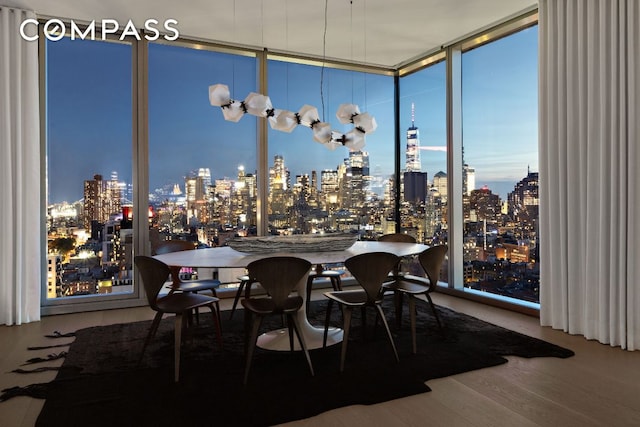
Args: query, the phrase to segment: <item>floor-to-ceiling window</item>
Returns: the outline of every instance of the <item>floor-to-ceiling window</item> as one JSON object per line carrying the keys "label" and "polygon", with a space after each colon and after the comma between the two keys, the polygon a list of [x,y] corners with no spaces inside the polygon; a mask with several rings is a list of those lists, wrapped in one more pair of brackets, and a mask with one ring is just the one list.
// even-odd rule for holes
{"label": "floor-to-ceiling window", "polygon": [[464,287],[536,303],[539,301],[538,169],[537,94],[537,25],[462,52],[461,60],[462,78],[463,189],[462,193],[464,232]]}
{"label": "floor-to-ceiling window", "polygon": [[125,295],[134,292],[132,257],[134,232],[130,216],[132,212],[132,47],[130,43],[119,41],[97,41],[61,37],[58,41],[48,40],[43,44],[46,48],[46,149],[47,263],[46,304],[65,298],[118,294]]}
{"label": "floor-to-ceiling window", "polygon": [[[400,80],[400,115],[399,132],[401,133],[400,146],[400,232],[411,235],[420,243],[434,245],[447,243],[448,222],[447,207],[448,197],[446,114],[446,61],[439,59],[427,67],[404,76]],[[447,266],[445,261],[442,272],[441,280],[446,281]]]}
{"label": "floor-to-ceiling window", "polygon": [[401,170],[401,231],[412,235],[421,243],[435,243],[446,241],[447,217],[446,213],[447,197],[446,100],[446,63],[440,62],[402,78],[400,84],[400,123],[399,130],[402,134],[400,166]]}
{"label": "floor-to-ceiling window", "polygon": [[255,57],[241,56],[195,48],[152,43],[149,47],[149,169],[150,203],[153,209],[153,229],[163,240],[176,239],[188,239],[210,246],[222,245],[235,234],[255,234],[256,220],[256,118],[245,114],[239,123],[226,121],[220,108],[212,106],[209,101],[209,85],[226,84],[232,96],[241,99],[256,89],[256,70]]}
{"label": "floor-to-ceiling window", "polygon": [[[135,236],[155,242],[167,239],[193,240],[199,246],[223,245],[230,237],[254,235],[263,224],[265,233],[290,234],[340,231],[358,233],[361,239],[372,239],[399,229],[428,244],[448,243],[451,250],[464,254],[463,274],[454,274],[452,287],[462,282],[469,288],[537,302],[537,27],[531,27],[491,41],[459,45],[463,78],[447,82],[447,62],[441,57],[399,76],[399,123],[394,122],[394,77],[387,71],[301,61],[277,54],[261,64],[255,53],[181,41],[174,44],[148,42],[148,49],[138,49],[140,42],[72,40],[46,41],[46,92],[48,256],[50,278],[45,292],[51,302],[63,296],[94,294],[128,295],[136,292],[132,284],[132,243]],[[354,150],[340,145],[331,150],[314,139],[314,130],[300,124],[290,132],[268,129],[267,138],[258,142],[260,119],[246,113],[238,120],[225,120],[223,109],[209,105],[208,87],[220,83],[229,86],[231,99],[244,100],[250,92],[267,92],[274,108],[298,113],[306,104],[318,109],[318,120],[328,123],[336,139],[354,129],[352,123],[341,124],[335,114],[341,104],[355,104],[376,119],[378,129],[366,136],[366,146]],[[461,85],[463,167],[448,171],[447,128],[446,85]],[[134,172],[149,169],[148,181],[149,229],[133,230],[132,202],[143,200],[132,187]],[[137,111],[148,112],[148,137],[132,136],[132,92],[138,93]],[[451,208],[462,205],[463,245],[449,240]],[[462,176],[462,197],[449,197],[452,176]],[[266,176],[265,200],[260,200],[258,176]],[[396,131],[400,133],[399,168],[395,170]],[[136,78],[148,75],[148,86],[137,92]],[[268,79],[264,88],[259,86],[258,71],[262,65]],[[266,163],[260,163],[258,146],[267,149]],[[266,221],[260,222],[259,202],[264,201]],[[136,157],[131,151],[149,154]]]}
{"label": "floor-to-ceiling window", "polygon": [[375,118],[377,127],[372,133],[365,134],[365,146],[352,148],[338,144],[333,146],[314,139],[314,130],[301,124],[289,132],[269,128],[269,185],[268,189],[269,229],[272,234],[343,232],[359,233],[361,239],[371,239],[393,226],[393,188],[394,166],[393,79],[391,75],[376,74],[271,59],[268,63],[268,86],[273,108],[302,113],[307,105],[316,108],[318,120],[334,133],[334,141],[354,130],[354,123],[341,123],[336,114],[342,104],[356,104],[360,114],[367,113]]}
{"label": "floor-to-ceiling window", "polygon": [[[234,237],[255,234],[257,224],[256,195],[256,117],[246,114],[237,122],[226,120],[221,108],[210,104],[209,87],[218,84],[227,85],[232,99],[243,100],[250,93],[256,91],[256,55],[242,55],[219,52],[192,45],[175,45],[149,43],[149,76],[148,99],[149,123],[149,201],[151,208],[150,240],[152,251],[163,241],[174,239],[192,241],[198,247],[221,246]],[[196,273],[189,270],[182,274]]]}

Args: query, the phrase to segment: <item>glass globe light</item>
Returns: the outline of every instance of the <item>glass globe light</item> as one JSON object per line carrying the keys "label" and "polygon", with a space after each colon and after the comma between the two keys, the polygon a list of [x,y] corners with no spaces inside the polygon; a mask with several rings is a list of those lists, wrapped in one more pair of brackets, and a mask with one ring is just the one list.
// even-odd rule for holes
{"label": "glass globe light", "polygon": [[209,98],[211,106],[218,106],[218,107],[229,104],[231,100],[228,86],[223,84],[217,84],[209,86]]}
{"label": "glass globe light", "polygon": [[314,140],[320,143],[325,144],[331,141],[332,132],[330,124],[325,122],[316,122],[312,127],[313,134]]}
{"label": "glass globe light", "polygon": [[362,113],[364,114],[359,114],[353,118],[353,122],[355,127],[361,130],[366,133],[371,133],[375,131],[377,127],[377,123],[374,117],[367,113]]}
{"label": "glass globe light", "polygon": [[232,100],[230,104],[221,107],[223,115],[225,120],[233,122],[237,122],[241,119],[244,114],[244,109],[241,101]]}
{"label": "glass globe light", "polygon": [[342,124],[347,124],[352,122],[354,116],[360,114],[359,107],[354,104],[341,104],[336,112],[336,116]]}
{"label": "glass globe light", "polygon": [[357,151],[362,149],[365,145],[365,138],[364,133],[357,129],[353,129],[344,135],[345,139],[344,145],[348,148],[353,151]]}
{"label": "glass globe light", "polygon": [[319,121],[319,116],[317,108],[310,105],[304,105],[299,111],[298,113],[300,121],[300,124],[307,127],[311,127],[312,123]]}
{"label": "glass globe light", "polygon": [[284,110],[276,109],[273,116],[268,118],[270,125],[272,129],[291,133],[298,124],[297,118],[295,113],[290,111]]}
{"label": "glass globe light", "polygon": [[255,92],[251,92],[245,99],[244,103],[248,113],[255,116],[262,117],[267,117],[267,110],[272,110],[272,105],[271,101],[269,97]]}

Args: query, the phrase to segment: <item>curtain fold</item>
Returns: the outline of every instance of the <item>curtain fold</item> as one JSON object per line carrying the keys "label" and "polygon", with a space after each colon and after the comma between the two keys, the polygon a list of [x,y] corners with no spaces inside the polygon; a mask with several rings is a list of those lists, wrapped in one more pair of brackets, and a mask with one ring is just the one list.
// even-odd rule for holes
{"label": "curtain fold", "polygon": [[540,184],[541,284],[541,324],[633,351],[640,348],[640,206],[640,165],[638,104],[640,100],[640,14],[637,0],[540,0],[539,5],[539,85]]}
{"label": "curtain fold", "polygon": [[12,325],[40,320],[41,278],[41,239],[40,170],[38,52],[37,42],[27,42],[21,38],[19,28],[24,19],[35,18],[35,13],[31,12],[0,6],[0,201],[1,234],[0,243],[0,324]]}

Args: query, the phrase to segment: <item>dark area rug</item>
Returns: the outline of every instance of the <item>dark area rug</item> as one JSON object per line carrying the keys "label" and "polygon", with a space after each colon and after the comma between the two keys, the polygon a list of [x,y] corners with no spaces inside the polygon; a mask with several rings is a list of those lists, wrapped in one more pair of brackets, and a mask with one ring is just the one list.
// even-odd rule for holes
{"label": "dark area rug", "polygon": [[[373,404],[430,391],[425,381],[477,369],[499,365],[508,362],[503,356],[539,357],[570,357],[574,352],[555,345],[508,330],[442,307],[437,307],[447,330],[443,338],[428,307],[419,303],[418,355],[411,354],[411,340],[408,314],[401,329],[395,328],[391,306],[385,306],[400,357],[400,363],[396,363],[381,326],[372,335],[373,316],[368,320],[367,339],[363,338],[359,311],[355,311],[344,373],[339,372],[340,345],[310,351],[316,375],[311,377],[302,352],[274,352],[259,349],[255,355],[248,385],[243,386],[243,311],[236,311],[233,321],[228,321],[229,312],[223,312],[224,349],[220,349],[215,341],[210,315],[201,315],[201,325],[191,328],[182,350],[181,382],[173,383],[173,317],[165,319],[139,367],[137,361],[151,321],[88,328],[76,331],[76,338],[56,379],[47,385],[45,404],[37,421],[37,426],[250,426],[272,425],[313,416],[331,409],[356,404]],[[309,316],[312,324],[323,325],[326,302],[313,302]],[[279,327],[282,322],[276,317],[263,324],[263,331]]]}

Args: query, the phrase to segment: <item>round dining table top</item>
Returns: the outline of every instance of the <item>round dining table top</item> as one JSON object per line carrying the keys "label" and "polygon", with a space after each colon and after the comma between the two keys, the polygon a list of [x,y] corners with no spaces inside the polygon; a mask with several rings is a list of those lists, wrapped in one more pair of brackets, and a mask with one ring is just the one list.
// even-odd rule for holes
{"label": "round dining table top", "polygon": [[367,241],[356,241],[351,247],[345,250],[335,251],[307,252],[278,252],[246,253],[237,251],[227,246],[175,252],[153,256],[157,259],[171,266],[210,268],[239,268],[246,267],[250,262],[260,259],[273,256],[293,256],[305,259],[314,264],[340,263],[353,256],[364,253],[377,252],[385,252],[392,253],[400,257],[418,254],[430,247],[424,244],[410,243]]}

